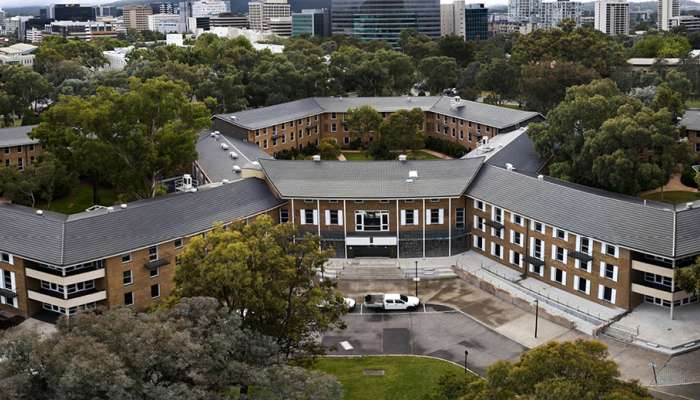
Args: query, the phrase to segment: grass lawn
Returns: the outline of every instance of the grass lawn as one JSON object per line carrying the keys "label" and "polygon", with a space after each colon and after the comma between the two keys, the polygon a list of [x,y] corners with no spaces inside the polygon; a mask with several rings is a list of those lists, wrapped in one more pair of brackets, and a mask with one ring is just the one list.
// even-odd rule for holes
{"label": "grass lawn", "polygon": [[693,99],[688,99],[686,102],[686,107],[689,108],[700,108],[700,98],[691,98]]}
{"label": "grass lawn", "polygon": [[648,200],[659,201],[675,204],[695,201],[700,199],[700,193],[695,192],[675,191],[667,191],[663,193],[663,200],[662,197],[662,193],[658,192],[645,195],[641,197]]}
{"label": "grass lawn", "polygon": [[[56,199],[52,202],[50,208],[43,204],[39,204],[36,208],[41,208],[57,212],[69,214],[81,212],[93,205],[92,198],[92,190],[91,185],[84,183],[80,183],[74,188],[69,195],[62,198]],[[98,196],[101,205],[109,206],[117,202],[117,193],[112,189],[100,187],[98,190]]]}
{"label": "grass lawn", "polygon": [[[315,365],[315,369],[335,376],[342,384],[344,392],[344,400],[420,400],[427,399],[435,390],[439,378],[448,372],[464,373],[462,368],[448,362],[428,358],[404,356],[396,357],[371,356],[371,357],[356,357],[348,358],[332,357],[320,358]],[[384,376],[367,376],[362,372],[367,369],[372,370],[384,370]]]}
{"label": "grass lawn", "polygon": [[[420,149],[415,151],[410,151],[408,154],[408,159],[413,160],[436,160],[441,159]],[[373,159],[363,152],[342,152],[342,153],[348,161],[366,161]],[[396,153],[396,157],[398,158],[398,153]]]}

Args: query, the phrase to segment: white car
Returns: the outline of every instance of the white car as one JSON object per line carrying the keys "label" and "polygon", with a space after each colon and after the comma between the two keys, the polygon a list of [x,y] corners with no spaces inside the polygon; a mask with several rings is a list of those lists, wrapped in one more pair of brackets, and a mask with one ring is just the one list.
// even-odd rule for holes
{"label": "white car", "polygon": [[356,302],[353,298],[345,297],[344,300],[344,302],[346,306],[349,311],[353,311],[355,307],[356,303]]}

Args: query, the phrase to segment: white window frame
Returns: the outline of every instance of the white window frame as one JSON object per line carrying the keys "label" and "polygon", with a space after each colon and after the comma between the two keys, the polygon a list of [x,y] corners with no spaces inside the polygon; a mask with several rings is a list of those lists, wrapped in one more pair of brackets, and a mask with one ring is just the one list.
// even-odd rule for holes
{"label": "white window frame", "polygon": [[[437,209],[433,209],[427,208],[425,214],[425,221],[426,225],[440,225],[444,224],[444,209],[441,208]],[[437,211],[437,217],[438,222],[435,222],[437,223],[432,222],[433,211]]]}
{"label": "white window frame", "polygon": [[607,288],[611,290],[611,297],[609,300],[604,298],[604,291],[606,287],[603,284],[599,284],[598,287],[598,299],[604,301],[608,302],[612,304],[616,304],[616,290],[615,288],[607,287]]}
{"label": "white window frame", "polygon": [[[481,250],[481,251],[485,251],[485,241],[483,237],[477,235],[473,235],[473,247],[474,247]],[[479,243],[479,238],[481,242],[481,246],[479,246],[478,241]]]}
{"label": "white window frame", "polygon": [[[510,243],[520,247],[523,247],[523,235],[522,233],[517,231],[511,230],[510,233]],[[518,242],[514,241],[516,236],[520,239],[519,240]]]}
{"label": "white window frame", "polygon": [[[591,281],[592,280],[588,279],[574,275],[574,290],[578,292],[584,293],[588,295],[590,295],[590,291]],[[586,286],[585,291],[580,290],[579,285],[580,287],[580,280],[582,279],[586,281]]]}
{"label": "white window frame", "polygon": [[[511,211],[511,223],[524,227],[525,225],[525,219],[523,216],[516,213],[512,213]],[[520,222],[518,222],[517,223],[516,218],[520,218]]]}
{"label": "white window frame", "polygon": [[483,218],[479,216],[475,215],[474,218],[474,229],[481,231],[485,233],[486,231],[485,222]]}
{"label": "white window frame", "polygon": [[[567,231],[559,228],[553,227],[552,232],[552,234],[553,238],[565,241],[568,241],[568,238],[569,236]],[[560,238],[558,234],[561,232],[563,232],[563,238]]]}
{"label": "white window frame", "polygon": [[[343,226],[343,214],[342,210],[338,210],[334,209],[334,210],[327,209],[324,213],[325,225],[330,226],[335,225],[339,226]],[[337,223],[332,223],[332,214],[333,212],[337,213],[336,215],[337,219]]]}
{"label": "white window frame", "polygon": [[[566,264],[568,259],[568,250],[565,248],[556,245],[552,245],[552,252],[551,256],[552,260],[554,260],[564,264]],[[558,251],[559,249],[563,250],[563,259],[560,260],[558,257]]]}
{"label": "white window frame", "polygon": [[[317,225],[318,223],[318,210],[316,209],[311,210],[305,209],[300,209],[300,224],[303,225]],[[311,222],[307,221],[306,215],[306,211],[312,211],[312,220]]]}
{"label": "white window frame", "polygon": [[[420,214],[418,209],[402,209],[400,215],[400,223],[402,226],[413,225],[419,225],[419,214]],[[406,215],[411,215],[412,219],[412,223],[408,224],[407,221]]]}
{"label": "white window frame", "polygon": [[[600,277],[609,280],[616,282],[618,281],[619,273],[619,268],[618,266],[613,264],[607,263],[605,261],[601,261],[600,264]],[[613,277],[611,278],[606,275],[607,265],[611,265],[613,268]]]}
{"label": "white window frame", "polygon": [[[560,268],[554,267],[550,267],[550,280],[564,286],[566,286],[567,280],[566,274],[566,270],[564,270]],[[557,281],[556,276],[557,271],[561,271],[562,273],[562,281]]]}
{"label": "white window frame", "polygon": [[[18,297],[16,296],[17,292],[16,273],[12,271],[0,269],[0,274],[2,275],[0,281],[0,287],[15,293],[15,297],[9,298],[4,296],[0,296],[0,303],[10,306],[14,308],[19,308]],[[5,283],[5,274],[9,274],[10,278],[10,283],[9,288]]]}
{"label": "white window frame", "polygon": [[[609,256],[615,258],[619,258],[619,246],[610,244],[609,243],[601,242],[601,251],[603,255]],[[607,251],[607,247],[610,246],[614,249],[614,254],[609,254]]]}
{"label": "white window frame", "polygon": [[[491,255],[497,258],[502,259],[503,259],[504,254],[504,250],[503,246],[497,243],[493,242],[491,242]],[[498,248],[500,249],[499,254],[496,254],[496,248]]]}
{"label": "white window frame", "polygon": [[[592,255],[593,249],[593,239],[589,237],[587,237],[580,235],[576,235],[576,249],[577,251],[585,254]],[[587,252],[582,250],[581,240],[583,238],[587,239],[588,243],[588,248]]]}
{"label": "white window frame", "polygon": [[[486,203],[480,200],[474,199],[474,200],[473,204],[475,209],[477,209],[481,211],[485,211],[486,207]],[[481,206],[478,205],[481,204]]]}
{"label": "white window frame", "polygon": [[1,252],[0,255],[0,262],[2,262],[10,265],[14,265],[14,257],[12,254],[5,252]]}
{"label": "white window frame", "polygon": [[[544,234],[546,231],[546,224],[543,223],[535,220],[531,220],[531,225],[530,229],[535,232],[540,232],[538,233]],[[540,230],[538,230],[535,228],[536,224],[540,224],[542,229]]]}
{"label": "white window frame", "polygon": [[[523,268],[523,262],[524,264],[523,258],[523,254],[519,252],[513,251],[515,250],[510,250],[509,253],[509,263],[516,266],[520,268]],[[515,257],[515,253],[519,255],[519,259],[517,265],[514,261]]]}
{"label": "white window frame", "polygon": [[497,207],[492,205],[491,208],[492,214],[491,212],[492,221],[495,221],[500,223],[503,224],[505,210],[503,208]]}
{"label": "white window frame", "polygon": [[[133,284],[134,283],[134,279],[133,272],[130,268],[129,270],[122,271],[122,282],[123,286],[128,286]],[[124,282],[124,274],[125,272],[129,272],[129,282],[127,283]]]}

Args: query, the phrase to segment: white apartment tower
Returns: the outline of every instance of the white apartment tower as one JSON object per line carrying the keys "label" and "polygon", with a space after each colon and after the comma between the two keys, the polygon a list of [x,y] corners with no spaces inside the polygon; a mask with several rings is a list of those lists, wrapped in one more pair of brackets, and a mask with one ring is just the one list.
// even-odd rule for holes
{"label": "white apartment tower", "polygon": [[627,35],[629,32],[629,5],[626,0],[597,0],[595,4],[594,15],[594,28],[608,35]]}
{"label": "white apartment tower", "polygon": [[286,0],[256,0],[248,3],[249,7],[249,22],[251,30],[264,31],[269,30],[269,22],[271,18],[278,18],[291,17],[291,10],[290,6]]}
{"label": "white apartment tower", "polygon": [[466,32],[465,27],[465,0],[455,0],[451,3],[442,3],[440,6],[441,32],[441,36],[456,35],[456,36],[465,37]]}
{"label": "white apartment tower", "polygon": [[577,1],[561,0],[556,0],[554,1],[543,1],[541,5],[540,20],[539,22],[541,27],[546,28],[556,28],[564,20],[570,19],[574,21],[578,27],[581,23],[582,7],[582,3]]}
{"label": "white apartment tower", "polygon": [[537,22],[532,19],[536,18],[540,10],[541,4],[541,0],[509,0],[508,9],[508,17],[511,22]]}
{"label": "white apartment tower", "polygon": [[662,31],[669,31],[672,26],[670,21],[671,19],[680,15],[680,0],[658,0],[657,7],[657,28]]}
{"label": "white apartment tower", "polygon": [[191,17],[202,17],[215,16],[224,13],[229,12],[229,2],[221,0],[203,0],[199,1],[195,1],[191,3]]}

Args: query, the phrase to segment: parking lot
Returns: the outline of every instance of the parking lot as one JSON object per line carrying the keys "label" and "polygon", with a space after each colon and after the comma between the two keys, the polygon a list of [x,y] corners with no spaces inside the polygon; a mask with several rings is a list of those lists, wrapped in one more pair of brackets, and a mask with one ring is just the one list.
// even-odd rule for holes
{"label": "parking lot", "polygon": [[326,347],[331,348],[329,354],[344,355],[412,354],[432,356],[464,364],[465,350],[468,351],[467,362],[468,368],[482,376],[487,367],[498,360],[515,360],[525,351],[525,347],[485,327],[461,312],[448,307],[434,304],[421,305],[416,311],[399,311],[389,312],[366,309],[359,305],[355,310],[343,318],[348,328],[342,331],[333,332],[324,336],[322,340]]}

